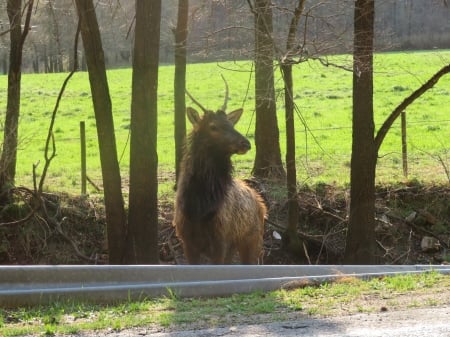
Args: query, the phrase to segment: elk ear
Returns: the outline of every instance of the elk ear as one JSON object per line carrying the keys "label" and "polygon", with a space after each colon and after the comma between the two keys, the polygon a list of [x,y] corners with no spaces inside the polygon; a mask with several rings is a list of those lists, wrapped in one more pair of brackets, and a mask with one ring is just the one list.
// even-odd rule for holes
{"label": "elk ear", "polygon": [[243,109],[241,108],[236,110],[235,110],[227,114],[227,119],[234,125],[238,122],[241,117],[242,113],[243,113]]}
{"label": "elk ear", "polygon": [[194,126],[200,123],[201,117],[200,119],[199,113],[193,108],[189,107],[188,106],[186,110],[187,116],[189,120]]}

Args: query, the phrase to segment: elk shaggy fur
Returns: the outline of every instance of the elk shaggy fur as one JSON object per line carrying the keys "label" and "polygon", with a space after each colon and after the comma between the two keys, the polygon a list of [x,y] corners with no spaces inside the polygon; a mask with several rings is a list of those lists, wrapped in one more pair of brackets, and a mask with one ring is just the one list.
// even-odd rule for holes
{"label": "elk shaggy fur", "polygon": [[201,118],[194,108],[187,108],[188,118],[193,125],[193,129],[186,139],[184,154],[180,167],[175,204],[174,224],[177,235],[182,241],[185,255],[189,264],[196,264],[201,263],[201,256],[208,257],[213,264],[230,264],[237,250],[242,264],[257,264],[262,253],[264,226],[264,221],[266,214],[266,208],[260,195],[243,181],[232,177],[233,168],[231,160],[231,155],[246,153],[250,148],[250,144],[247,139],[234,129],[234,125],[239,119],[242,113],[242,109],[236,110],[228,114],[221,110],[214,112],[204,109],[204,114]]}

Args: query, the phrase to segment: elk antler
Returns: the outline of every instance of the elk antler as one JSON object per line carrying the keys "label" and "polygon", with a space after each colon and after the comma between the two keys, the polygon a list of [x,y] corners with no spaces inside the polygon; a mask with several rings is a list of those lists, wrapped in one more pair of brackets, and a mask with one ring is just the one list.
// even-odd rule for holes
{"label": "elk antler", "polygon": [[221,110],[225,112],[227,107],[227,103],[229,98],[229,88],[226,80],[224,76],[221,73],[221,76],[225,84],[225,97],[223,105],[221,109]]}
{"label": "elk antler", "polygon": [[208,110],[199,103],[187,90],[186,88],[185,91],[186,93],[192,101],[199,107],[203,110],[203,111],[205,114]]}
{"label": "elk antler", "polygon": [[[227,103],[229,99],[229,88],[226,80],[224,76],[221,73],[221,76],[225,84],[225,97],[224,102],[220,110],[224,112],[225,112],[227,107]],[[199,107],[203,110],[203,111],[205,114],[208,110],[199,103],[187,90],[186,88],[185,91],[186,93],[192,101]]]}

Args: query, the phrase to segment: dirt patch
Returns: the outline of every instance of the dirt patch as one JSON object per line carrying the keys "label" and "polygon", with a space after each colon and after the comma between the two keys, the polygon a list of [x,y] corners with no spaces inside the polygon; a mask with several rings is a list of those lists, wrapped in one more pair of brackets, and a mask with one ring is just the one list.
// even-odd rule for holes
{"label": "dirt patch", "polygon": [[108,331],[90,332],[82,332],[75,335],[79,337],[100,337],[113,335],[120,337],[140,336],[179,337],[210,336],[250,336],[254,337],[297,336],[326,336],[330,337],[363,336],[384,336],[399,337],[408,336],[412,337],[433,336],[447,336],[450,332],[450,325],[447,323],[450,315],[450,307],[433,308],[411,309],[399,311],[384,312],[373,314],[361,314],[322,318],[313,318],[308,316],[300,315],[288,321],[274,322],[251,322],[244,324],[231,323],[225,326],[216,326],[197,329],[187,329],[171,331],[166,331],[153,327],[143,327],[127,329],[115,332]]}
{"label": "dirt patch", "polygon": [[[106,228],[102,199],[94,197],[73,197],[62,194],[45,194],[47,214],[61,225],[59,229],[39,213],[32,214],[33,204],[27,189],[18,188],[13,194],[14,202],[0,211],[0,264],[103,264],[107,262]],[[378,258],[381,264],[415,264],[444,263],[450,261],[448,247],[450,243],[450,188],[446,186],[432,186],[413,185],[409,186],[384,186],[377,189],[376,209]],[[304,243],[304,255],[294,256],[285,251],[282,238],[287,214],[287,201],[273,194],[272,187],[258,184],[258,188],[264,196],[269,208],[269,216],[264,237],[264,264],[339,264],[343,262],[346,232],[348,221],[347,217],[349,201],[348,190],[325,184],[316,186],[314,190],[306,189],[299,191],[300,217],[298,234]],[[172,200],[160,200],[160,232],[159,247],[161,264],[186,264],[181,245],[171,225],[173,209]],[[430,238],[432,245],[423,248],[424,238]]]}

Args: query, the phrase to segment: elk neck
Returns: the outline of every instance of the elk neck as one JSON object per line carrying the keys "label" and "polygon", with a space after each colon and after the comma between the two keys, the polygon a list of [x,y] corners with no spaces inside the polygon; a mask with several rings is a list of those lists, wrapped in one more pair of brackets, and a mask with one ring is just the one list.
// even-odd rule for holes
{"label": "elk neck", "polygon": [[208,221],[213,218],[223,203],[225,196],[232,181],[232,175],[233,167],[231,161],[231,155],[218,151],[212,148],[205,142],[198,142],[191,138],[190,147],[185,157],[184,170],[183,175],[185,175],[181,193],[183,194],[184,212],[191,221]]}

